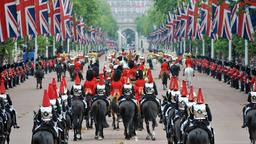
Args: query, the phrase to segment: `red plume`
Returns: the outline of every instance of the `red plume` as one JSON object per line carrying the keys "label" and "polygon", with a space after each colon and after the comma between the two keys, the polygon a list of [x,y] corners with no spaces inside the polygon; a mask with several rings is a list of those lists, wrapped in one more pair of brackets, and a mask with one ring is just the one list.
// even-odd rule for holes
{"label": "red plume", "polygon": [[54,86],[50,83],[48,86],[48,95],[50,99],[55,99],[53,87]]}
{"label": "red plume", "polygon": [[99,83],[97,84],[102,85],[106,84],[104,83],[103,74],[99,74]]}
{"label": "red plume", "polygon": [[178,85],[178,81],[176,77],[174,77],[173,82],[173,89],[174,91],[178,91],[179,87]]}
{"label": "red plume", "polygon": [[76,74],[75,83],[75,85],[80,85],[80,79],[78,75],[79,74]]}
{"label": "red plume", "polygon": [[204,104],[204,98],[202,93],[202,89],[200,88],[199,87],[197,99],[197,104]]}
{"label": "red plume", "polygon": [[188,97],[189,102],[194,102],[194,92],[192,84],[190,87],[189,99]]}
{"label": "red plume", "polygon": [[59,92],[60,94],[64,94],[64,82],[62,81],[61,80]]}
{"label": "red plume", "polygon": [[43,98],[42,107],[50,107],[51,106],[49,96],[47,90],[44,90],[44,94]]}
{"label": "red plume", "polygon": [[0,88],[0,94],[4,94],[5,92],[4,80],[2,78]]}
{"label": "red plume", "polygon": [[182,88],[181,95],[182,97],[186,97],[188,92],[187,93],[186,81],[184,79],[182,82]]}

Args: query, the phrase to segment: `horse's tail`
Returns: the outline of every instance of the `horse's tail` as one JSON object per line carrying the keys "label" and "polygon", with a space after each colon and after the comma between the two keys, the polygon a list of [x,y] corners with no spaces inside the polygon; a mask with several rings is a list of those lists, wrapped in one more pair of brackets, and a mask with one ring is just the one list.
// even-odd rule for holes
{"label": "horse's tail", "polygon": [[[157,106],[155,107],[157,108],[153,107],[153,104],[155,104],[154,102],[148,101],[149,102],[145,102],[144,107],[144,109],[143,114],[146,120],[151,121],[156,124],[156,119],[158,111]],[[150,104],[152,103],[152,105],[148,105]]]}
{"label": "horse's tail", "polygon": [[197,128],[193,130],[188,134],[188,136],[186,144],[209,144],[210,142],[208,134],[206,131],[198,128]]}
{"label": "horse's tail", "polygon": [[96,121],[101,123],[102,124],[103,123],[105,119],[104,120],[105,114],[104,109],[101,103],[99,102],[101,101],[97,101],[96,106],[97,104],[97,109],[95,114],[96,118]]}

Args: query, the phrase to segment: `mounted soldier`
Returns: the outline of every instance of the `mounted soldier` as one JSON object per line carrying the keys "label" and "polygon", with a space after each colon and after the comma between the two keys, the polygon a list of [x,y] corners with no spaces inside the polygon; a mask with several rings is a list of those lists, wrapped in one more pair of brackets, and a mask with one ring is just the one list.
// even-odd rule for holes
{"label": "mounted soldier", "polygon": [[247,127],[248,123],[248,119],[246,118],[246,114],[251,110],[255,109],[256,107],[256,83],[253,84],[253,89],[252,91],[248,93],[248,100],[247,98],[248,104],[243,107],[243,123],[242,128],[243,128]]}
{"label": "mounted soldier", "polygon": [[13,106],[13,104],[9,94],[5,92],[5,88],[3,79],[2,79],[0,87],[0,98],[2,98],[4,102],[4,104],[6,111],[10,113],[11,114],[12,124],[14,127],[15,128],[21,128],[17,125],[16,116],[16,112]]}
{"label": "mounted soldier", "polygon": [[188,133],[194,129],[199,127],[200,128],[201,128],[207,132],[209,136],[211,143],[212,144],[214,144],[214,134],[213,129],[210,124],[211,120],[212,122],[212,117],[210,109],[208,105],[204,103],[204,98],[202,93],[202,89],[200,87],[198,93],[197,97],[196,104],[195,104],[191,107],[191,111],[192,111],[190,115],[191,123],[190,120],[188,126],[185,131],[184,142],[186,142],[187,136]]}

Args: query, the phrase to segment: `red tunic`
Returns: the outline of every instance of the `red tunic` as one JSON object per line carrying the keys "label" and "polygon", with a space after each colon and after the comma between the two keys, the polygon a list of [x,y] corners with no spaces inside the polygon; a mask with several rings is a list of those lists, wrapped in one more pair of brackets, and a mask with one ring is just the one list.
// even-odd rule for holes
{"label": "red tunic", "polygon": [[143,64],[140,64],[138,68],[138,70],[140,70],[144,71],[144,67],[145,68]]}
{"label": "red tunic", "polygon": [[94,80],[90,81],[85,81],[84,84],[84,88],[85,94],[91,94],[92,96],[96,96],[95,95],[96,84]]}
{"label": "red tunic", "polygon": [[136,98],[136,99],[139,103],[140,100],[140,97],[143,92],[144,86],[146,82],[144,79],[142,80],[136,80],[134,87]]}
{"label": "red tunic", "polygon": [[187,58],[185,62],[186,67],[193,67],[193,62],[191,58]]}
{"label": "red tunic", "polygon": [[136,70],[137,69],[133,68],[131,70],[130,68],[129,75],[131,80],[136,79]]}
{"label": "red tunic", "polygon": [[81,65],[80,62],[76,62],[74,65],[74,69],[79,71],[81,69]]}
{"label": "red tunic", "polygon": [[161,68],[161,72],[168,71],[169,69],[169,67],[167,63],[165,61],[163,64],[162,62]]}
{"label": "red tunic", "polygon": [[113,81],[110,88],[111,90],[111,96],[115,96],[116,95],[121,96],[122,94],[122,85],[123,85],[121,81]]}

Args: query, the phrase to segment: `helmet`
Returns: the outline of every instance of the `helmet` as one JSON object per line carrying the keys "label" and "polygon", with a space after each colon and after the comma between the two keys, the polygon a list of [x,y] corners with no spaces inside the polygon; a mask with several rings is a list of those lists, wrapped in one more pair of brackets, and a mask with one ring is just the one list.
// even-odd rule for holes
{"label": "helmet", "polygon": [[73,92],[74,96],[81,96],[82,94],[82,86],[80,85],[73,85]]}
{"label": "helmet", "polygon": [[126,82],[123,87],[123,91],[125,92],[122,92],[126,95],[131,95],[132,93],[132,84],[130,83],[130,79],[128,78],[127,77]]}
{"label": "helmet", "polygon": [[148,94],[154,94],[155,90],[154,92],[154,83],[146,83],[145,86],[145,93]]}
{"label": "helmet", "polygon": [[100,75],[100,79],[98,84],[97,85],[97,89],[96,87],[97,91],[97,94],[101,96],[104,95],[105,95],[105,84],[101,73]]}

